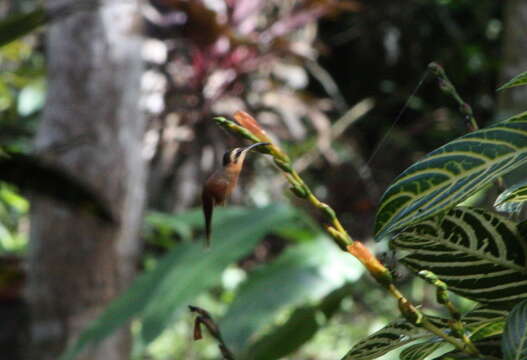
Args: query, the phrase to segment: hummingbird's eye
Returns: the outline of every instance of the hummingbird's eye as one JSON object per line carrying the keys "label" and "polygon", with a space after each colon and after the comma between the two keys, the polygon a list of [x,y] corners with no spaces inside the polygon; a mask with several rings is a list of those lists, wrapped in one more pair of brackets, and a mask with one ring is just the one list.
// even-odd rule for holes
{"label": "hummingbird's eye", "polygon": [[230,163],[230,152],[225,152],[223,156],[222,162],[223,164],[223,166],[225,166]]}

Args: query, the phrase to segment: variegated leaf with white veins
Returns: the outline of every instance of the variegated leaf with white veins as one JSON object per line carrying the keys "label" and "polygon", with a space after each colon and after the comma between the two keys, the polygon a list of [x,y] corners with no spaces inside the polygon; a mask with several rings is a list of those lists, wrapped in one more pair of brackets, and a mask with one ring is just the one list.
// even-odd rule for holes
{"label": "variegated leaf with white veins", "polygon": [[391,247],[409,252],[400,261],[416,273],[422,270],[430,270],[448,285],[449,290],[476,301],[484,303],[514,303],[527,298],[527,244],[520,235],[516,224],[503,217],[482,209],[457,207],[451,210],[443,216],[430,219],[404,230],[391,240]]}

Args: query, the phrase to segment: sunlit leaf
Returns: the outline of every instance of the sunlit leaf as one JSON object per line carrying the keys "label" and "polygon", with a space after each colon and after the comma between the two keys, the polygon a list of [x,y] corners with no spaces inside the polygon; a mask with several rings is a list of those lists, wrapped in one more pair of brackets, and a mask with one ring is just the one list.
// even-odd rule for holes
{"label": "sunlit leaf", "polygon": [[511,208],[510,205],[518,207],[524,202],[527,201],[527,182],[522,182],[511,187],[502,192],[497,198],[494,204],[496,210],[504,212],[511,212]]}
{"label": "sunlit leaf", "polygon": [[319,238],[315,241],[305,243],[289,248],[276,260],[271,264],[252,272],[247,280],[241,287],[235,299],[229,308],[224,318],[220,321],[223,337],[233,351],[238,352],[246,346],[257,331],[272,324],[278,312],[292,307],[305,305],[310,302],[316,302],[344,284],[346,280],[356,280],[364,270],[359,265],[325,238]]}
{"label": "sunlit leaf", "polygon": [[222,270],[234,261],[253,249],[263,234],[282,223],[290,220],[293,213],[292,209],[281,206],[270,206],[262,209],[252,209],[241,216],[231,217],[218,227],[217,236],[218,240],[210,250],[204,250],[202,243],[184,243],[177,246],[159,261],[155,269],[139,276],[124,294],[112,302],[102,315],[82,333],[78,340],[62,355],[61,360],[74,359],[86,346],[100,341],[125,324],[133,317],[143,318],[142,340],[147,343],[154,339],[166,326],[172,323],[176,318],[196,296],[206,289],[220,283]]}
{"label": "sunlit leaf", "polygon": [[424,360],[427,356],[431,354],[441,347],[445,343],[436,341],[428,341],[412,345],[406,348],[400,353],[399,358],[401,360]]}
{"label": "sunlit leaf", "polygon": [[513,308],[508,318],[502,340],[502,349],[504,357],[504,360],[522,360],[527,359],[527,300],[524,300]]}
{"label": "sunlit leaf", "polygon": [[220,281],[222,270],[234,261],[250,251],[265,233],[276,226],[288,221],[292,218],[292,212],[290,208],[274,206],[256,210],[251,214],[244,215],[237,220],[237,224],[222,225],[221,230],[218,234],[218,239],[224,239],[213,246],[211,250],[205,251],[202,244],[195,244],[189,245],[188,252],[169,273],[165,274],[163,279],[159,284],[151,300],[144,310],[141,335],[144,342],[148,343],[155,339],[167,325],[173,321],[171,314],[176,314],[200,292],[216,284]]}
{"label": "sunlit leaf", "polygon": [[45,84],[44,79],[36,79],[29,84],[21,90],[18,98],[18,102],[17,106],[19,115],[25,116],[29,115],[39,110],[43,107],[44,103],[45,95]]}
{"label": "sunlit leaf", "polygon": [[381,200],[375,224],[375,233],[378,240],[389,234],[436,215],[456,205],[487,185],[495,179],[527,162],[527,112],[510,119],[480,130],[472,132],[449,143],[435,150],[403,172],[386,191]]}
{"label": "sunlit leaf", "polygon": [[430,270],[448,285],[448,289],[465,297],[484,303],[515,303],[527,297],[527,244],[520,235],[516,224],[503,217],[483,209],[458,207],[451,210],[441,218],[433,218],[406,229],[391,240],[391,246],[399,250],[409,252],[400,261],[415,273],[423,270]]}
{"label": "sunlit leaf", "polygon": [[[432,334],[422,328],[414,326],[404,319],[398,319],[393,321],[380,330],[360,341],[348,352],[342,360],[372,360],[390,351],[420,339],[432,338]],[[437,322],[436,326],[444,327],[444,324]]]}
{"label": "sunlit leaf", "polygon": [[295,310],[283,325],[270,329],[268,334],[259,339],[254,343],[240,355],[239,359],[262,360],[267,360],[280,359],[289,354],[295,351],[314,336],[320,328],[324,326],[329,320],[339,309],[340,302],[352,292],[353,285],[347,284],[342,287],[332,292],[324,298],[318,303],[312,305],[304,306]]}
{"label": "sunlit leaf", "polygon": [[465,329],[467,330],[472,341],[479,341],[489,337],[492,337],[503,333],[506,318],[510,311],[510,307],[500,307],[493,304],[491,305],[486,305],[480,306],[464,315],[462,320],[465,324]]}
{"label": "sunlit leaf", "polygon": [[516,76],[512,79],[497,89],[497,91],[499,91],[510,88],[525,85],[527,85],[527,71]]}

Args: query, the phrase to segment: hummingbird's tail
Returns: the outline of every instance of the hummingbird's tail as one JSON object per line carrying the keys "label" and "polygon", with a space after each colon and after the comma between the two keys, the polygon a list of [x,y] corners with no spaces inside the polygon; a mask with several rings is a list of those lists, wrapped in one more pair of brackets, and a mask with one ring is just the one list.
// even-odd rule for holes
{"label": "hummingbird's tail", "polygon": [[202,196],[202,207],[205,220],[205,236],[206,238],[205,247],[208,248],[210,247],[211,239],[211,224],[214,206],[214,198],[209,194],[205,191],[203,191]]}

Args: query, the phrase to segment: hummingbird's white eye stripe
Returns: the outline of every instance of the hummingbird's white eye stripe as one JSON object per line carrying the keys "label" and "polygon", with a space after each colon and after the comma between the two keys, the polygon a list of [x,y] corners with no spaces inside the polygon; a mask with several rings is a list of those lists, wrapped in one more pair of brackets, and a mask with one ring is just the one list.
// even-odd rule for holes
{"label": "hummingbird's white eye stripe", "polygon": [[237,148],[233,150],[231,154],[231,158],[233,163],[236,163],[239,158],[243,152],[243,149],[241,148]]}

